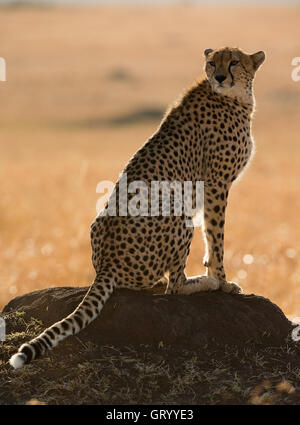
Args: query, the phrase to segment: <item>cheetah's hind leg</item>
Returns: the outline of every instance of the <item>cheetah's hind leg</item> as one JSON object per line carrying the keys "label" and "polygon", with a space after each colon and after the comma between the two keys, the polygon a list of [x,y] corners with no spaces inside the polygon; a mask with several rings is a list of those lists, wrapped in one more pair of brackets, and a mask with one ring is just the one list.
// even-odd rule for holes
{"label": "cheetah's hind leg", "polygon": [[173,293],[189,295],[197,292],[210,291],[214,291],[219,289],[220,285],[218,280],[209,276],[201,275],[199,276],[194,276],[186,278],[182,284],[177,287],[175,291],[169,288],[167,293]]}
{"label": "cheetah's hind leg", "polygon": [[155,293],[154,295],[159,295],[162,293],[166,293],[169,283],[169,277],[166,275],[164,276],[158,280],[154,282],[151,286],[153,288],[159,292],[157,294]]}
{"label": "cheetah's hind leg", "polygon": [[159,280],[155,282],[153,286],[164,286],[168,285],[169,281],[169,280],[168,276],[163,276],[163,277],[159,279]]}

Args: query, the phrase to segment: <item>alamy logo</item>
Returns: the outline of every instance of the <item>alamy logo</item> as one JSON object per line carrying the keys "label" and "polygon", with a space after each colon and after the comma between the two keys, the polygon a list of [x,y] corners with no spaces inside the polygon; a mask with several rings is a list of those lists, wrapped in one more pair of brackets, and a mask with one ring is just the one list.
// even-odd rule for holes
{"label": "alamy logo", "polygon": [[291,76],[292,80],[296,82],[300,81],[300,57],[294,57],[292,60],[291,65],[296,67],[292,70]]}
{"label": "alamy logo", "polygon": [[0,57],[0,81],[6,81],[6,62],[4,58]]}
{"label": "alamy logo", "polygon": [[166,217],[173,216],[182,216],[186,217],[186,227],[193,227],[199,226],[198,220],[198,213],[202,210],[204,201],[204,181],[198,181],[194,182],[190,181],[151,181],[150,184],[140,180],[128,183],[127,178],[127,174],[123,172],[120,176],[116,186],[110,181],[105,181],[99,182],[96,189],[96,193],[104,194],[97,201],[96,209],[98,214],[113,216],[129,216],[133,217],[142,216],[162,216]]}

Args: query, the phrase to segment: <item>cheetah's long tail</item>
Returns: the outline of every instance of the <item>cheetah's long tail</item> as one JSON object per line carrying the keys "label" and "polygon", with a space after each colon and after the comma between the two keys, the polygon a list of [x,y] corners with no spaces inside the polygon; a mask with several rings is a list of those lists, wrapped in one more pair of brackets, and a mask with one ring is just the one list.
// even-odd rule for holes
{"label": "cheetah's long tail", "polygon": [[112,293],[115,286],[115,281],[111,274],[98,276],[89,289],[82,301],[70,315],[48,328],[37,337],[33,339],[29,342],[24,344],[19,348],[18,352],[11,357],[9,361],[10,365],[17,369],[21,368],[35,359],[45,354],[46,351],[53,348],[60,342],[71,335],[76,334],[82,330],[98,316],[105,303]]}

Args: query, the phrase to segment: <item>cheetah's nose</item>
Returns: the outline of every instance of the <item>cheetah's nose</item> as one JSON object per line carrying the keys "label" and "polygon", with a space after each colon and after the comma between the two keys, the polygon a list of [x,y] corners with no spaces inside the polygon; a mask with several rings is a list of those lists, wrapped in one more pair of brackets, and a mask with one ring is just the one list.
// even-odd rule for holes
{"label": "cheetah's nose", "polygon": [[222,75],[216,75],[215,78],[219,83],[222,83],[226,78],[226,76]]}

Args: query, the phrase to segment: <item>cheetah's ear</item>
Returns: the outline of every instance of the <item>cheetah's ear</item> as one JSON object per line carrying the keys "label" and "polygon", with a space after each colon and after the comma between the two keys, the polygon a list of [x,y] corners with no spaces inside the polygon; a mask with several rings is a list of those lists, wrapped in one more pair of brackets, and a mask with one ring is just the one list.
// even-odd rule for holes
{"label": "cheetah's ear", "polygon": [[265,53],[262,51],[258,51],[257,53],[250,55],[251,58],[253,62],[253,65],[255,72],[259,67],[264,61],[265,59]]}
{"label": "cheetah's ear", "polygon": [[204,51],[204,55],[207,57],[212,51],[213,53],[213,49],[207,49]]}

